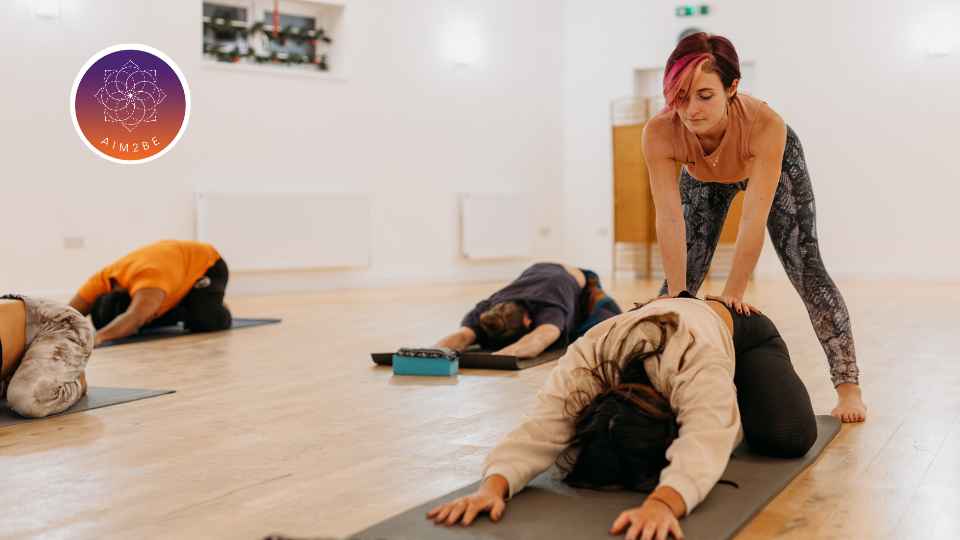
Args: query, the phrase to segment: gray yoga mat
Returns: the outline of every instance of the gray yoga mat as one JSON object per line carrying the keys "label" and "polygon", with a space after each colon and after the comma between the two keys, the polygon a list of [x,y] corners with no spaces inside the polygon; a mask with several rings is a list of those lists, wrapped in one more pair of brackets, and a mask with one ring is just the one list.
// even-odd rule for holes
{"label": "gray yoga mat", "polygon": [[[168,394],[176,392],[172,390],[159,390],[128,388],[96,387],[89,387],[86,395],[70,408],[63,412],[47,418],[110,406]],[[12,411],[7,405],[5,401],[0,401],[0,427],[39,420],[43,419],[25,418]]]}
{"label": "gray yoga mat", "polygon": [[[640,505],[646,496],[640,493],[624,491],[601,491],[573,489],[554,478],[550,471],[540,476],[508,503],[506,512],[499,523],[493,523],[484,515],[468,528],[437,526],[425,518],[426,512],[438,504],[474,492],[479,482],[419,506],[371,527],[349,538],[353,540],[504,540],[536,539],[609,540],[608,528],[622,511]],[[817,416],[818,438],[813,448],[802,458],[788,460],[762,457],[752,454],[742,444],[735,452],[722,478],[703,503],[680,522],[687,539],[730,539],[741,529],[800,473],[818,457],[825,447],[839,432],[841,422],[830,416]]]}
{"label": "gray yoga mat", "polygon": [[[459,368],[466,369],[511,370],[522,370],[555,360],[564,354],[566,347],[548,350],[533,358],[522,358],[506,355],[498,355],[488,352],[477,350],[469,350],[460,354]],[[371,353],[371,359],[375,364],[385,366],[392,366],[392,359],[393,353]]]}
{"label": "gray yoga mat", "polygon": [[[108,341],[100,345],[101,348],[132,343],[136,343],[181,336],[193,334],[192,332],[186,329],[181,325],[176,325],[142,329],[138,334],[124,338]],[[233,318],[230,330],[238,329],[271,324],[280,323],[283,319],[269,318]]]}

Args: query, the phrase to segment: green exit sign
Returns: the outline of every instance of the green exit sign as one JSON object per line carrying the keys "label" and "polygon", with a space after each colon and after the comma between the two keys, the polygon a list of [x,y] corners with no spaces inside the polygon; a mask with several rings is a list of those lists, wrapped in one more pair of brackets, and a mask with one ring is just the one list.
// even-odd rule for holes
{"label": "green exit sign", "polygon": [[704,16],[709,15],[710,11],[709,5],[702,4],[700,5],[683,5],[675,7],[675,15],[678,17],[690,17],[699,15]]}

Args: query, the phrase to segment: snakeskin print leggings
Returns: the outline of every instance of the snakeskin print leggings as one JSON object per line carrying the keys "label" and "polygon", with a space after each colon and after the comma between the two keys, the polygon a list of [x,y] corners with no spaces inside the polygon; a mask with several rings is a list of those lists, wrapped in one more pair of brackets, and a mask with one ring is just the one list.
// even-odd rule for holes
{"label": "snakeskin print leggings", "polygon": [[[826,354],[833,384],[859,383],[859,373],[848,311],[840,292],[828,274],[822,260],[817,239],[814,195],[801,144],[795,132],[788,126],[781,176],[768,218],[767,228],[776,251],[791,282],[803,300],[818,338]],[[704,279],[715,251],[726,214],[737,191],[746,190],[747,180],[732,184],[702,182],[691,177],[684,168],[680,178],[680,187],[686,230],[687,256],[687,289],[695,295]],[[665,281],[660,294],[667,294],[667,285]]]}
{"label": "snakeskin print leggings", "polygon": [[5,295],[0,298],[22,300],[26,310],[26,347],[19,365],[6,386],[7,405],[22,416],[31,417],[43,417],[61,412],[73,405],[83,396],[80,378],[93,349],[94,331],[92,324],[78,312],[71,307],[43,299],[13,295]]}

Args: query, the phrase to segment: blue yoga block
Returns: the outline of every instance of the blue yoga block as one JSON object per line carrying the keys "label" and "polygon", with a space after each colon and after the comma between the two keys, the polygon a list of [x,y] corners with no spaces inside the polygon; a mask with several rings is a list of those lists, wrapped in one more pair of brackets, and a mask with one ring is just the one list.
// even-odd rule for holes
{"label": "blue yoga block", "polygon": [[394,354],[392,359],[393,371],[395,375],[441,376],[452,376],[458,374],[459,363],[459,359],[414,357]]}

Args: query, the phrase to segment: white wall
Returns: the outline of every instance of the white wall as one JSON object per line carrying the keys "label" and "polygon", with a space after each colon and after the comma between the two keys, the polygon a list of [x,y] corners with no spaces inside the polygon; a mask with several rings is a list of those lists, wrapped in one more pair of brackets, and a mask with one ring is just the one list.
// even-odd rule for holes
{"label": "white wall", "polygon": [[[711,16],[680,19],[674,16],[675,1],[567,0],[564,18],[564,191],[565,246],[568,261],[609,269],[612,224],[610,100],[633,93],[633,69],[663,66],[681,30],[690,24],[732,38],[742,59],[756,62],[754,94],[769,102],[798,133],[803,143],[816,194],[821,247],[828,268],[835,277],[909,277],[925,279],[960,279],[960,244],[954,223],[960,198],[960,170],[956,165],[956,129],[960,114],[960,42],[949,57],[930,57],[921,44],[929,18],[953,20],[951,39],[960,21],[960,4],[925,0],[870,1],[866,0],[760,1],[713,0]],[[768,243],[757,270],[760,277],[785,275]]]}
{"label": "white wall", "polygon": [[[372,268],[365,271],[234,274],[235,291],[264,291],[507,278],[526,262],[466,263],[456,255],[456,192],[526,190],[542,201],[536,220],[551,233],[536,239],[536,258],[559,258],[609,271],[612,223],[609,103],[633,91],[633,70],[661,66],[681,29],[691,23],[732,37],[744,59],[756,62],[755,92],[782,113],[803,139],[816,190],[822,250],[834,276],[903,276],[938,279],[960,278],[960,256],[952,222],[960,190],[953,135],[960,107],[954,97],[960,76],[960,46],[949,57],[928,57],[916,42],[924,21],[937,5],[933,0],[773,2],[714,0],[709,18],[675,19],[673,2],[621,0],[349,0],[345,19],[349,68],[347,81],[230,72],[206,68],[200,54],[200,1],[60,0],[60,19],[33,17],[31,0],[0,1],[0,18],[11,31],[0,33],[0,160],[2,290],[69,293],[89,272],[128,249],[156,238],[193,236],[193,191],[199,189],[368,191],[376,194]],[[79,66],[101,47],[122,42],[144,42],[170,54],[186,73],[193,92],[193,113],[187,134],[170,154],[145,166],[116,166],[91,155],[76,135],[69,118],[68,93]],[[473,29],[480,45],[474,65],[458,68],[444,54],[450,22],[456,30]],[[769,245],[758,268],[760,275],[783,276]],[[84,236],[86,249],[64,250],[63,236]]]}
{"label": "white wall", "polygon": [[[0,289],[66,294],[98,267],[137,245],[164,237],[192,238],[194,189],[361,191],[375,193],[373,267],[356,271],[233,274],[232,290],[240,292],[507,278],[527,262],[466,263],[457,256],[456,193],[467,191],[518,191],[532,193],[541,202],[536,221],[551,232],[537,237],[535,256],[552,259],[562,252],[561,192],[561,14],[554,0],[348,0],[344,23],[348,78],[344,81],[223,71],[204,66],[201,56],[200,0],[60,0],[60,19],[34,18],[31,0],[6,0],[0,4],[0,17],[8,31],[0,32],[0,96],[2,184]],[[159,48],[179,63],[192,90],[192,115],[188,130],[176,148],[158,160],[140,166],[120,166],[99,159],[83,146],[69,119],[68,95],[75,76],[88,57],[107,45],[136,41]],[[446,57],[448,24],[473,31],[473,65],[457,66]],[[63,236],[84,236],[86,249],[64,250]]]}

